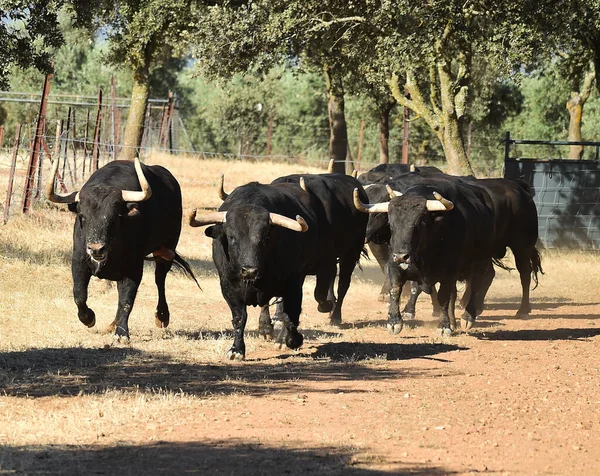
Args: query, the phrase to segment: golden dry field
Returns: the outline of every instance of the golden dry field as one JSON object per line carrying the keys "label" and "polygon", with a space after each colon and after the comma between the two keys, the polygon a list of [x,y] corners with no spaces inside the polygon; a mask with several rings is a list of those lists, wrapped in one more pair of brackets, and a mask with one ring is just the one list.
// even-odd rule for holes
{"label": "golden dry field", "polygon": [[[231,343],[230,313],[221,295],[211,256],[211,243],[202,230],[184,225],[178,250],[191,264],[203,289],[174,271],[166,281],[172,323],[166,331],[155,328],[154,313],[157,298],[151,262],[147,267],[130,320],[131,344],[118,344],[102,330],[113,320],[117,302],[116,286],[97,280],[91,282],[89,305],[96,311],[97,325],[92,331],[80,324],[71,294],[70,255],[73,215],[63,207],[46,204],[27,216],[13,215],[0,233],[0,474],[274,474],[382,475],[389,474],[597,474],[600,457],[600,300],[597,289],[600,278],[600,258],[595,254],[579,252],[543,252],[545,274],[532,294],[533,312],[528,319],[514,319],[520,298],[519,274],[499,270],[487,298],[487,309],[470,334],[438,338],[428,299],[421,297],[416,320],[395,337],[385,329],[386,305],[376,300],[383,277],[375,261],[362,260],[344,304],[344,325],[332,328],[313,300],[314,279],[306,280],[300,330],[306,339],[299,351],[275,348],[256,334],[259,309],[250,309],[246,362],[224,360]],[[147,162],[164,164],[180,181],[184,198],[184,215],[192,208],[216,208],[220,203],[215,187],[224,172],[226,190],[253,180],[265,182],[289,173],[318,173],[322,170],[297,165],[200,160],[163,155],[151,157]]]}

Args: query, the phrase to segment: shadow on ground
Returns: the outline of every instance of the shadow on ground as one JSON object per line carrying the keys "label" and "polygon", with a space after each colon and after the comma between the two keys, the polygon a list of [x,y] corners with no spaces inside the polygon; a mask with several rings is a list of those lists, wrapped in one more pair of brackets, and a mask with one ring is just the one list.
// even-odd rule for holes
{"label": "shadow on ground", "polygon": [[124,475],[225,474],[262,475],[267,474],[278,475],[282,474],[293,475],[316,474],[362,476],[390,475],[434,475],[451,474],[445,468],[415,464],[392,463],[393,468],[388,471],[371,470],[360,466],[368,465],[369,461],[363,461],[352,449],[327,447],[302,449],[275,448],[238,440],[229,440],[198,443],[181,443],[163,442],[147,445],[120,445],[115,447],[99,446],[46,446],[0,447],[0,467],[3,471],[30,474],[59,475],[74,475],[91,474],[108,475],[119,474]]}
{"label": "shadow on ground", "polygon": [[11,396],[36,397],[63,395],[101,394],[111,390],[130,392],[182,392],[197,396],[242,394],[263,395],[273,391],[299,391],[307,381],[330,382],[333,387],[340,382],[353,380],[372,381],[410,377],[430,377],[437,370],[407,367],[402,369],[383,368],[364,362],[370,359],[403,360],[418,358],[434,359],[434,355],[460,349],[456,346],[443,344],[392,344],[336,343],[320,345],[313,354],[286,353],[282,358],[249,360],[242,363],[218,362],[214,363],[178,361],[163,353],[146,353],[133,348],[49,348],[0,353],[0,393]]}
{"label": "shadow on ground", "polygon": [[581,340],[591,338],[600,335],[600,328],[560,328],[558,329],[548,329],[516,330],[512,331],[508,330],[503,330],[479,332],[473,332],[471,335],[481,340],[500,341],[541,341],[564,340]]}

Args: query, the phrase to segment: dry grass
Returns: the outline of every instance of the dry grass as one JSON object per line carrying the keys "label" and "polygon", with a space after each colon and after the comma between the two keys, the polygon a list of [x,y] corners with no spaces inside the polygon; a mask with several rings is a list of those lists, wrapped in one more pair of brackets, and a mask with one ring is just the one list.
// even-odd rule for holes
{"label": "dry grass", "polygon": [[[250,361],[240,364],[222,361],[231,343],[229,311],[221,296],[210,254],[210,241],[201,230],[184,226],[178,250],[189,260],[200,279],[202,292],[181,275],[172,273],[167,280],[167,294],[172,314],[171,326],[165,333],[153,327],[156,296],[152,267],[148,265],[130,320],[131,347],[114,346],[112,337],[99,332],[113,320],[117,302],[116,287],[94,279],[90,291],[90,305],[97,313],[97,328],[90,332],[79,323],[71,294],[70,259],[72,215],[60,207],[42,206],[28,216],[16,216],[0,230],[0,307],[3,319],[0,325],[0,390],[6,394],[0,398],[0,446],[91,445],[146,444],[155,440],[178,440],[177,431],[190,425],[211,424],[239,400],[246,402],[275,393],[270,402],[274,406],[305,391],[299,384],[299,379],[311,378],[316,386],[337,379],[339,388],[351,388],[353,381],[368,381],[372,373],[387,372],[388,362],[406,355],[427,355],[463,347],[469,338],[460,336],[451,341],[436,338],[429,315],[430,305],[422,298],[418,309],[426,327],[404,330],[401,336],[389,336],[383,327],[387,308],[375,300],[383,277],[374,261],[365,261],[357,272],[345,304],[346,325],[342,330],[329,326],[312,299],[314,279],[307,280],[301,325],[307,341],[300,353],[273,349],[271,344],[263,342],[256,333],[258,310],[250,310],[247,352]],[[148,162],[164,164],[182,184],[185,211],[193,207],[216,208],[220,203],[215,190],[220,174],[225,173],[226,191],[252,180],[267,182],[284,174],[320,172],[316,169],[283,164],[228,162],[156,155]],[[594,286],[600,277],[599,255],[580,252],[543,252],[545,274],[533,294],[533,302],[547,306],[560,303],[594,307],[597,302]],[[499,272],[488,297],[492,305],[510,303],[509,309],[516,309],[520,287],[517,273]],[[0,466],[18,467],[19,457],[7,456],[0,451]],[[340,441],[330,436],[315,437],[316,446]],[[25,470],[33,463],[27,459],[20,463]],[[397,431],[387,426],[381,430],[396,435]],[[352,366],[352,376],[341,370]],[[342,343],[348,350],[339,350]]]}

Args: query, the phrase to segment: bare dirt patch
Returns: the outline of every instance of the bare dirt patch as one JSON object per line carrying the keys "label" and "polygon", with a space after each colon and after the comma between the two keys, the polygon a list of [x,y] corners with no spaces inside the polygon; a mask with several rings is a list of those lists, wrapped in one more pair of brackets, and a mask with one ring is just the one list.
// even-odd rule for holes
{"label": "bare dirt patch", "polygon": [[[329,326],[312,298],[314,279],[307,280],[301,327],[306,342],[298,352],[275,348],[256,334],[258,310],[251,310],[246,362],[232,363],[223,359],[231,343],[229,311],[221,296],[210,258],[210,241],[198,230],[185,227],[180,248],[199,274],[203,292],[178,274],[171,274],[166,285],[173,321],[166,333],[153,327],[156,298],[152,268],[148,266],[130,322],[132,345],[115,345],[111,337],[98,331],[111,322],[116,308],[116,288],[97,281],[92,283],[91,304],[98,316],[98,330],[89,331],[78,322],[70,291],[69,252],[72,215],[50,208],[13,220],[0,231],[2,321],[0,333],[0,474],[347,474],[596,474],[600,453],[600,366],[598,358],[600,339],[597,255],[582,253],[543,253],[546,274],[533,294],[534,313],[528,319],[515,319],[520,287],[517,274],[499,271],[488,296],[488,307],[472,332],[443,339],[437,336],[429,302],[419,301],[417,318],[396,337],[385,330],[386,306],[376,301],[381,278],[375,262],[366,260],[357,272],[346,301],[342,328]],[[199,162],[187,159],[157,158],[173,170],[183,184],[185,207],[219,205],[213,190],[220,169],[230,167],[229,191],[236,185],[255,178],[265,181],[298,169],[279,165],[275,176],[254,164]]]}

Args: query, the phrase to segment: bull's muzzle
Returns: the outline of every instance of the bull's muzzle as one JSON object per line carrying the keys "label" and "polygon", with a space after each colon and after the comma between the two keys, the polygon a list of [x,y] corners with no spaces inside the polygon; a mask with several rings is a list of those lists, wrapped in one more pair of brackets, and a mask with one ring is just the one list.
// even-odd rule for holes
{"label": "bull's muzzle", "polygon": [[93,260],[99,263],[104,262],[107,258],[108,253],[108,249],[106,245],[101,243],[91,243],[87,245],[87,253],[91,258]]}
{"label": "bull's muzzle", "polygon": [[410,262],[410,257],[408,253],[398,252],[399,253],[394,253],[392,254],[392,258],[395,264],[399,265],[402,264],[409,264]]}
{"label": "bull's muzzle", "polygon": [[240,270],[240,275],[243,280],[249,280],[247,281],[255,280],[257,279],[259,271],[257,267],[251,267],[243,266]]}

